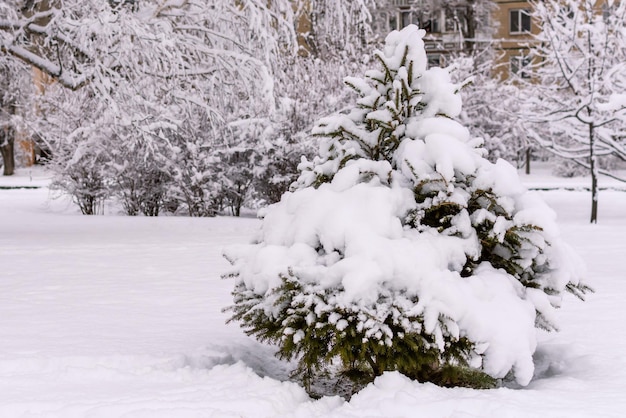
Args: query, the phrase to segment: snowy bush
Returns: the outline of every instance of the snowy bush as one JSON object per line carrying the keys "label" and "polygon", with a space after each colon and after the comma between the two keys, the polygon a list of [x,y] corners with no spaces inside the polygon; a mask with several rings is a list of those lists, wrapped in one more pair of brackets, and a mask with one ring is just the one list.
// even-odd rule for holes
{"label": "snowy bush", "polygon": [[219,176],[220,189],[218,197],[222,209],[226,209],[234,216],[240,216],[242,208],[248,197],[254,178],[254,170],[257,162],[260,158],[257,150],[251,147],[243,146],[241,147],[229,147],[217,152],[218,157],[221,163],[218,176]]}
{"label": "snowy bush", "polygon": [[219,164],[219,160],[216,156],[213,144],[199,133],[188,130],[174,135],[176,144],[172,153],[173,159],[168,162],[173,181],[170,192],[175,201],[179,202],[181,212],[193,217],[208,217],[217,215],[219,207],[218,197],[219,189],[215,167]]}
{"label": "snowy bush", "polygon": [[567,289],[580,297],[586,289],[577,276],[578,261],[559,237],[552,210],[521,186],[515,169],[503,160],[492,163],[483,157],[484,151],[471,140],[468,130],[453,120],[462,109],[457,86],[451,83],[446,69],[428,68],[421,30],[412,25],[387,37],[384,49],[375,53],[380,69],[368,71],[364,78],[347,78],[347,84],[361,96],[351,111],[322,119],[313,132],[323,138],[317,158],[301,164],[301,174],[292,191],[266,210],[256,245],[231,247],[224,253],[234,267],[228,275],[236,278],[231,320],[239,320],[247,333],[278,345],[280,357],[299,359],[299,371],[306,376],[338,366],[344,371],[360,371],[370,378],[394,369],[414,378],[448,385],[465,383],[458,373],[468,372],[493,378],[513,377],[521,385],[528,384],[534,373],[532,356],[536,346],[536,328],[556,329],[554,310]]}
{"label": "snowy bush", "polygon": [[74,157],[62,168],[56,167],[63,170],[63,176],[57,176],[51,184],[52,190],[60,191],[70,196],[72,200],[80,209],[83,214],[88,215],[102,214],[104,210],[104,203],[109,196],[109,186],[99,167],[105,164],[106,159],[105,154],[86,150],[87,146],[84,150],[79,148]]}
{"label": "snowy bush", "polygon": [[116,196],[122,205],[126,214],[132,216],[140,214],[147,216],[158,216],[165,207],[168,200],[168,189],[171,185],[171,176],[163,167],[167,166],[164,160],[167,154],[162,150],[163,146],[155,142],[146,141],[144,137],[128,135],[129,139],[125,141],[119,140],[119,146],[111,151],[112,160],[107,165],[108,175],[112,180],[112,194]]}

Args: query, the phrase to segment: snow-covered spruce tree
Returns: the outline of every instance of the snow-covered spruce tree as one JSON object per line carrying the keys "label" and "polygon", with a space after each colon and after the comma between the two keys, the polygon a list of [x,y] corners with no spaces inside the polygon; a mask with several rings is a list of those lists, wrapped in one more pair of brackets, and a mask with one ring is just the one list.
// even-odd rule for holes
{"label": "snow-covered spruce tree", "polygon": [[[361,96],[349,113],[323,118],[313,132],[323,138],[319,155],[311,162],[301,163],[301,176],[281,201],[267,208],[256,245],[228,248],[225,255],[234,266],[229,275],[236,278],[232,316],[250,335],[279,345],[278,356],[299,359],[299,371],[306,375],[338,366],[344,370],[360,370],[371,378],[392,369],[422,381],[431,381],[445,385],[486,383],[478,377],[497,379],[509,376],[525,386],[533,376],[532,356],[536,346],[536,327],[556,330],[554,312],[566,290],[581,297],[587,289],[579,280],[577,259],[559,238],[552,210],[521,186],[515,169],[505,161],[489,162],[464,127],[452,119],[462,111],[458,91],[444,68],[428,68],[423,41],[424,32],[412,25],[387,37],[384,49],[375,53],[380,69],[368,71],[365,78],[348,78],[347,83]],[[464,372],[472,376],[464,382]]]}

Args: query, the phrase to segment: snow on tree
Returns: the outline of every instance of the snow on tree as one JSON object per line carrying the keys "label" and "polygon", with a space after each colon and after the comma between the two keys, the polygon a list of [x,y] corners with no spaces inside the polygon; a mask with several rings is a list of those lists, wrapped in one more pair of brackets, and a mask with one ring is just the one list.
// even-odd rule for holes
{"label": "snow on tree", "polygon": [[[63,88],[53,85],[34,103],[40,113],[32,116],[31,122],[36,132],[41,132],[46,140],[53,138],[63,138],[59,142],[48,141],[54,157],[47,165],[53,171],[64,175],[55,176],[50,188],[70,197],[84,215],[102,214],[104,203],[111,195],[109,178],[106,174],[106,168],[111,158],[110,151],[111,143],[110,139],[115,137],[115,123],[112,119],[113,113],[108,111],[106,103],[86,91],[82,91],[77,94],[71,94]],[[90,109],[86,113],[83,109]],[[64,117],[57,117],[58,113]],[[52,96],[54,100],[48,100]]]}
{"label": "snow on tree", "polygon": [[173,0],[115,1],[108,2],[71,0],[46,2],[36,1],[25,3],[13,0],[2,4],[3,17],[0,21],[2,52],[22,60],[55,78],[58,83],[73,90],[92,83],[113,87],[112,74],[120,78],[136,76],[170,78],[186,76],[212,76],[210,82],[219,83],[229,78],[243,81],[236,84],[240,89],[258,85],[259,80],[269,82],[266,66],[274,63],[273,56],[280,50],[294,43],[295,35],[290,21],[291,9],[287,1],[276,1],[268,5],[253,1],[243,0],[237,5],[222,1],[193,2]]}
{"label": "snow on tree", "polygon": [[[367,2],[320,2],[312,4],[319,18],[315,23],[326,28],[341,28],[342,35],[318,32],[319,39],[333,37],[325,61],[296,56],[295,13],[314,12],[288,0],[267,2],[245,1],[234,3],[221,1],[193,2],[143,0],[98,2],[68,0],[63,2],[3,2],[0,23],[2,58],[23,61],[50,75],[55,81],[36,107],[47,113],[42,117],[31,121],[57,158],[52,166],[59,174],[57,185],[74,197],[84,191],[86,200],[93,200],[88,188],[76,187],[76,173],[98,172],[102,198],[119,200],[127,214],[157,214],[164,208],[184,214],[212,214],[234,203],[233,212],[247,199],[264,194],[243,191],[248,186],[269,192],[274,202],[295,178],[301,154],[309,152],[306,144],[299,144],[302,130],[309,129],[315,117],[336,110],[344,101],[335,94],[348,65],[357,59],[356,47],[350,43],[367,17]],[[243,135],[230,127],[241,125],[252,120],[281,134],[274,136]],[[252,167],[256,178],[247,186],[249,174],[233,182],[233,175],[242,174],[231,164],[234,158],[245,171]],[[242,152],[254,154],[253,167],[240,160]],[[96,148],[87,154],[78,149],[82,139]],[[275,159],[259,156],[264,148],[274,153]],[[75,174],[67,162],[80,162]],[[340,62],[336,72],[324,70]],[[331,90],[332,101],[322,95]],[[353,52],[330,51],[330,47]],[[343,62],[332,58],[342,54]],[[80,158],[74,158],[72,152],[80,152]]]}
{"label": "snow on tree", "polygon": [[534,15],[543,31],[537,36],[537,44],[534,50],[537,67],[534,80],[527,86],[528,96],[526,103],[530,121],[548,125],[549,136],[533,135],[538,144],[557,155],[585,167],[592,176],[592,190],[591,223],[597,222],[598,200],[598,175],[603,174],[622,180],[626,180],[599,166],[599,158],[610,156],[626,161],[626,148],[623,141],[626,136],[626,89],[626,3],[609,0],[604,2],[594,1],[551,0],[534,3]]}
{"label": "snow on tree", "polygon": [[263,149],[260,141],[264,132],[258,132],[256,121],[262,126],[267,119],[263,118],[259,120],[242,119],[230,125],[234,132],[234,142],[229,146],[217,151],[217,157],[220,162],[219,175],[219,198],[222,208],[228,209],[233,216],[240,216],[242,207],[249,199]]}
{"label": "snow on tree", "polygon": [[340,58],[329,56],[323,59],[311,57],[294,57],[276,76],[275,89],[277,97],[277,106],[270,119],[246,119],[235,122],[239,126],[256,132],[247,136],[254,139],[247,146],[256,150],[259,155],[255,169],[255,178],[251,197],[255,205],[275,203],[298,177],[298,166],[303,156],[310,157],[314,154],[314,147],[308,134],[319,117],[338,111],[347,106],[353,98],[351,92],[346,91],[343,81],[345,76],[364,66],[363,60],[356,57],[344,57]]}
{"label": "snow on tree", "polygon": [[323,138],[319,157],[301,164],[301,175],[292,190],[264,212],[262,228],[254,245],[229,248],[224,254],[234,267],[229,275],[236,278],[231,320],[238,320],[247,333],[278,345],[280,357],[299,359],[299,371],[307,375],[338,361],[343,369],[363,370],[371,377],[395,369],[414,378],[446,384],[461,383],[453,376],[461,370],[475,370],[497,379],[512,375],[519,384],[527,385],[533,374],[532,355],[536,346],[536,327],[553,330],[557,327],[554,313],[566,289],[581,297],[586,289],[578,275],[579,262],[560,239],[551,209],[521,186],[515,169],[503,160],[491,164],[463,126],[451,119],[462,111],[458,85],[452,84],[446,69],[428,68],[422,39],[424,32],[413,25],[388,35],[384,49],[375,53],[380,69],[367,71],[365,78],[349,78],[345,81],[361,96],[349,112],[321,119],[313,133]]}
{"label": "snow on tree", "polygon": [[[39,68],[54,78],[56,84],[41,99],[46,116],[37,122],[41,136],[55,151],[55,168],[59,168],[59,187],[68,186],[70,195],[85,189],[75,186],[71,163],[80,163],[79,172],[87,167],[97,171],[107,192],[99,196],[120,198],[127,213],[158,213],[160,208],[149,202],[159,202],[172,208],[178,206],[183,213],[204,215],[216,213],[218,195],[216,153],[231,144],[227,123],[237,118],[271,114],[274,108],[273,73],[281,64],[281,55],[296,52],[292,10],[287,0],[270,2],[242,1],[237,4],[221,1],[195,2],[171,1],[98,2],[69,0],[62,2],[33,2],[23,7],[13,1],[1,6],[6,13],[0,19],[3,58],[13,57]],[[78,142],[95,147],[87,153]],[[77,108],[69,109],[66,103],[73,103]],[[153,190],[143,194],[138,188]]]}
{"label": "snow on tree", "polygon": [[493,162],[500,158],[519,165],[526,160],[526,151],[530,145],[525,133],[526,129],[522,124],[522,120],[514,109],[519,107],[519,100],[520,88],[510,80],[500,80],[492,76],[492,70],[495,64],[492,51],[484,50],[470,55],[463,54],[453,58],[449,67],[454,81],[461,82],[465,80],[471,80],[460,92],[463,102],[463,109],[458,118],[459,122],[466,126],[474,136],[482,138],[484,142],[483,146],[487,151],[486,157]]}
{"label": "snow on tree", "polygon": [[370,24],[371,18],[370,11],[376,7],[377,0],[355,0],[351,1],[337,0],[295,0],[296,13],[301,21],[307,22],[304,26],[310,26],[309,32],[300,34],[304,39],[307,49],[314,55],[325,59],[335,55],[352,56],[362,50],[365,43],[371,34]]}
{"label": "snow on tree", "polygon": [[17,136],[26,130],[24,120],[27,108],[27,104],[34,94],[34,90],[31,79],[32,75],[27,66],[20,62],[5,59],[0,55],[0,88],[0,151],[1,157],[0,164],[3,168],[3,175],[13,175],[16,164],[16,154],[19,161],[20,149],[17,145]]}

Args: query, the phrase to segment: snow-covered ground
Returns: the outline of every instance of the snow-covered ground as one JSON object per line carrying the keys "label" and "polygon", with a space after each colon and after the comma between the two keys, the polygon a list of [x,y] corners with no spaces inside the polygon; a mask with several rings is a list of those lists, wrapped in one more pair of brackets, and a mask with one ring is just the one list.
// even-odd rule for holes
{"label": "snow-covered ground", "polygon": [[[596,290],[584,304],[569,296],[560,312],[561,333],[542,334],[535,358],[537,374],[529,386],[523,389],[503,388],[492,390],[447,389],[411,381],[395,373],[386,374],[347,402],[337,397],[314,400],[287,378],[292,365],[273,358],[273,349],[245,336],[236,324],[227,324],[222,308],[230,303],[231,282],[219,278],[228,267],[220,252],[224,245],[248,241],[260,222],[251,218],[157,218],[114,216],[86,217],[62,200],[49,201],[45,171],[21,169],[14,178],[0,177],[0,417],[299,417],[422,417],[426,418],[601,417],[622,417],[626,408],[626,277],[623,267],[626,255],[626,193],[607,189],[600,194],[599,225],[588,225],[589,192],[557,190],[539,192],[557,212],[564,237],[575,247],[588,265],[588,281]],[[530,186],[575,182],[588,183],[583,179],[562,181],[542,173],[524,178]],[[2,187],[43,186],[37,189],[2,189]]]}

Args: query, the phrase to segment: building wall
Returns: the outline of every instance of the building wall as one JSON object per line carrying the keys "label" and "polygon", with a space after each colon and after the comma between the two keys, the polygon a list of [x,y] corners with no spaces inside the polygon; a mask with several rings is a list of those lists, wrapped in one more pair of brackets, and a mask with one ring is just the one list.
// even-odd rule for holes
{"label": "building wall", "polygon": [[[510,77],[512,71],[520,71],[526,76],[530,76],[530,71],[524,71],[524,66],[530,64],[528,57],[529,50],[534,42],[531,35],[539,33],[540,29],[536,22],[532,19],[532,9],[528,1],[522,0],[494,0],[495,6],[483,31],[478,31],[475,36],[475,41],[480,48],[486,46],[489,39],[496,52],[496,63],[493,70],[493,76],[505,79]],[[432,19],[434,30],[429,32],[425,38],[427,51],[431,64],[445,64],[446,57],[464,50],[463,38],[457,28],[453,28],[443,10],[433,10],[428,14]],[[416,23],[423,27],[425,19],[417,0],[388,0],[385,4],[379,7],[372,13],[374,30],[382,37],[390,30],[402,28],[403,23],[401,18],[403,11],[412,11],[410,23]],[[512,13],[515,21],[512,28],[511,17]]]}
{"label": "building wall", "polygon": [[[494,21],[500,23],[494,36],[495,41],[494,46],[497,52],[497,64],[494,70],[494,75],[505,79],[510,77],[512,69],[512,61],[517,57],[522,57],[528,55],[529,49],[533,47],[534,41],[532,35],[539,34],[541,28],[536,20],[531,19],[531,23],[530,32],[516,32],[511,30],[511,13],[518,10],[527,10],[532,14],[532,5],[527,1],[495,0],[497,7],[493,14]],[[605,12],[607,0],[598,0],[594,6],[595,12],[599,15]]]}
{"label": "building wall", "polygon": [[505,79],[511,76],[511,69],[515,70],[515,65],[511,63],[515,61],[519,62],[523,57],[527,56],[533,43],[532,35],[539,33],[540,29],[536,22],[530,17],[530,31],[526,31],[525,28],[516,28],[520,30],[513,30],[512,26],[511,17],[512,15],[519,25],[519,15],[520,11],[527,11],[532,15],[532,8],[528,1],[495,0],[496,8],[493,13],[493,20],[497,26],[494,36],[494,47],[496,51],[496,65],[494,68],[494,76]]}

